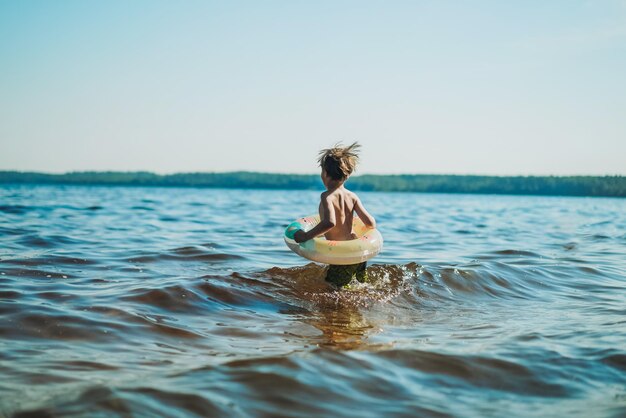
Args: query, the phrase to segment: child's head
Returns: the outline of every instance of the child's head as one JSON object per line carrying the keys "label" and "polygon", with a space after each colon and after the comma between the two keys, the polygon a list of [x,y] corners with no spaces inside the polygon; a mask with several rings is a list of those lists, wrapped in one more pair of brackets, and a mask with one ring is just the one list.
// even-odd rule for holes
{"label": "child's head", "polygon": [[358,153],[360,146],[356,141],[348,147],[342,147],[341,144],[336,144],[333,148],[320,150],[318,161],[323,173],[332,180],[341,181],[345,181],[352,173],[356,168],[359,158]]}

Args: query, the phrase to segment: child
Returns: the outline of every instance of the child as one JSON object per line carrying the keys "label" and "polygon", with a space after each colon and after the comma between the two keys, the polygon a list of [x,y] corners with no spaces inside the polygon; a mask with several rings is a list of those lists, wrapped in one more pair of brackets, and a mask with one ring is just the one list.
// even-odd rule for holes
{"label": "child", "polygon": [[[320,151],[318,161],[321,167],[321,178],[327,190],[321,194],[321,201],[319,207],[320,223],[308,232],[299,229],[294,235],[295,242],[301,243],[323,234],[329,240],[343,241],[357,238],[352,230],[353,215],[355,211],[366,226],[372,228],[376,228],[376,223],[373,217],[366,211],[357,195],[344,187],[345,182],[355,169],[359,158],[357,153],[360,148],[360,144],[356,142],[347,147],[340,147],[338,143],[332,148]],[[354,276],[360,282],[367,282],[366,262],[353,265],[330,265],[325,280],[339,287],[347,285]]]}

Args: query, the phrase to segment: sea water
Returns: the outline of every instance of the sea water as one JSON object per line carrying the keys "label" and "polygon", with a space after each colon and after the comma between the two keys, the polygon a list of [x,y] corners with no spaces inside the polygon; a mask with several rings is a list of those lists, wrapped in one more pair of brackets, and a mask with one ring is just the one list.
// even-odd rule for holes
{"label": "sea water", "polygon": [[166,188],[4,185],[0,187],[0,416],[97,416],[340,417],[545,416],[626,417],[626,199],[434,194],[360,193],[364,204],[375,217],[385,241],[382,253],[368,264],[371,283],[336,292],[324,282],[324,266],[308,262],[286,249],[282,231],[293,219],[316,212],[320,191],[278,191]]}

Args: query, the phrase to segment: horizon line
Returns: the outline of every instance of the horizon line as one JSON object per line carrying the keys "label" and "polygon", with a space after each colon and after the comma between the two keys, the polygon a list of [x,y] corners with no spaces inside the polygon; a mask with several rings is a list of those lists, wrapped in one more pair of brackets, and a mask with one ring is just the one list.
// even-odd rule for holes
{"label": "horizon line", "polygon": [[[65,175],[79,173],[146,173],[161,176],[165,176],[185,174],[225,174],[242,173],[291,176],[319,176],[318,172],[310,173],[276,172],[242,170],[220,171],[187,171],[167,172],[165,173],[147,170],[74,170],[61,172],[47,171],[23,170],[0,169],[0,173],[27,173],[49,175]],[[453,176],[476,177],[626,177],[626,174],[491,174],[431,173],[358,173],[350,176],[354,178],[364,176]]]}

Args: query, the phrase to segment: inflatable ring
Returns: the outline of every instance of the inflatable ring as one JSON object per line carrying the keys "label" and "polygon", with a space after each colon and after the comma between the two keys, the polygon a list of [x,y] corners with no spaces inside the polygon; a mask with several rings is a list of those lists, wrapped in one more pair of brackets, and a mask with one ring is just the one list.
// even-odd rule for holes
{"label": "inflatable ring", "polygon": [[295,242],[294,235],[297,230],[301,229],[307,232],[317,225],[321,218],[317,215],[311,215],[292,222],[285,230],[284,239],[288,247],[297,254],[310,260],[333,265],[347,265],[361,263],[377,255],[382,250],[383,240],[381,234],[376,228],[369,228],[355,215],[353,219],[352,229],[357,238],[352,240],[344,241],[327,240],[323,235],[299,244]]}

